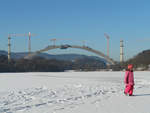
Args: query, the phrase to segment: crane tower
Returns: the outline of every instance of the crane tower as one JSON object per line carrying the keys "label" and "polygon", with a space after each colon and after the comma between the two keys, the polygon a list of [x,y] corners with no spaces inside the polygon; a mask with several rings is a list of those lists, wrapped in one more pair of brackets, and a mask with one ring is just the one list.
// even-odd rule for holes
{"label": "crane tower", "polygon": [[29,34],[29,36],[28,49],[29,55],[31,52],[31,32],[29,32],[28,36]]}
{"label": "crane tower", "polygon": [[110,38],[105,32],[104,35],[106,37],[107,41],[107,55],[109,58],[109,40]]}
{"label": "crane tower", "polygon": [[11,59],[10,55],[11,57],[11,44],[10,43],[11,37],[12,36],[8,35],[8,61],[12,60]]}
{"label": "crane tower", "polygon": [[124,47],[123,44],[123,40],[120,40],[120,62],[123,62],[124,61],[124,57],[123,48]]}

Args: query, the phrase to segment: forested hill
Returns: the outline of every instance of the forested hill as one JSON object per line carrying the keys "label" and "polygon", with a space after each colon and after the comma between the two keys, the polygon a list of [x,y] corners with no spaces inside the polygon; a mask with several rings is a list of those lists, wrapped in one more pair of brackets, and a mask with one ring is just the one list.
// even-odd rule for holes
{"label": "forested hill", "polygon": [[[36,57],[40,57],[48,59],[65,60],[63,61],[73,61],[77,59],[78,59],[88,58],[93,59],[101,61],[100,60],[103,62],[106,62],[104,59],[96,56],[90,56],[78,54],[62,54],[54,55],[46,53],[41,53],[37,55],[36,56]],[[12,52],[11,54],[11,58],[14,59],[21,59],[29,54],[27,53],[29,52]],[[7,56],[7,51],[4,51],[0,50],[0,55],[4,55]]]}
{"label": "forested hill", "polygon": [[93,71],[106,68],[106,63],[100,60],[90,58],[84,57],[86,58],[77,59],[73,61],[68,61],[52,59],[48,59],[40,57],[35,57],[35,58],[30,60],[26,59],[10,59],[12,60],[8,62],[7,56],[5,55],[0,55],[0,72],[60,72],[68,70],[72,70],[89,71]]}
{"label": "forested hill", "polygon": [[149,65],[150,65],[150,50],[146,50],[142,51],[142,52],[138,54],[134,57],[133,58],[128,60],[127,63],[131,63],[135,65],[135,67],[143,66],[146,67]]}

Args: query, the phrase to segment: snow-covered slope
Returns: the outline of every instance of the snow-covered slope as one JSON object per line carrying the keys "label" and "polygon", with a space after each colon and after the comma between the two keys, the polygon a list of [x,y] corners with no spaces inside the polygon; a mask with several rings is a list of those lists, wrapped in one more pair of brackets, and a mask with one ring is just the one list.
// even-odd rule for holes
{"label": "snow-covered slope", "polygon": [[63,72],[59,73],[0,73],[0,113],[150,113],[149,103],[150,105],[150,72],[135,72],[135,83],[134,96],[130,97],[123,95],[124,83],[123,85],[124,72]]}

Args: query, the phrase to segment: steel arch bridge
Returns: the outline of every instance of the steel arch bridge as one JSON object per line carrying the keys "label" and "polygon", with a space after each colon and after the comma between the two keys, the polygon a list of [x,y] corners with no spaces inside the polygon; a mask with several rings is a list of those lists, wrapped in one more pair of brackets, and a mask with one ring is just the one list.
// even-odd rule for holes
{"label": "steel arch bridge", "polygon": [[27,56],[23,57],[26,59],[30,59],[36,55],[49,50],[60,48],[60,49],[75,48],[85,50],[96,54],[101,57],[102,57],[107,61],[109,65],[114,65],[115,63],[115,61],[107,56],[101,52],[91,48],[87,46],[83,46],[73,45],[69,45],[65,44],[67,45],[52,45],[48,46],[45,48],[38,51],[32,53]]}

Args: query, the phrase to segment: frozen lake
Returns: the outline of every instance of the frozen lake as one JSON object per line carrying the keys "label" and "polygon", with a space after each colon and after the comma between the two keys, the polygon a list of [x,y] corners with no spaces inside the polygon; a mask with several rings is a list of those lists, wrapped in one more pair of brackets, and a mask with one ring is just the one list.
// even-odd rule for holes
{"label": "frozen lake", "polygon": [[124,72],[58,72],[54,73],[50,72],[48,73],[41,72],[37,73],[0,73],[0,113],[149,113],[150,111],[149,107],[150,101],[150,72],[134,72],[135,78],[135,83],[134,96],[130,97],[124,95],[123,93],[124,85],[123,81],[124,77]]}

